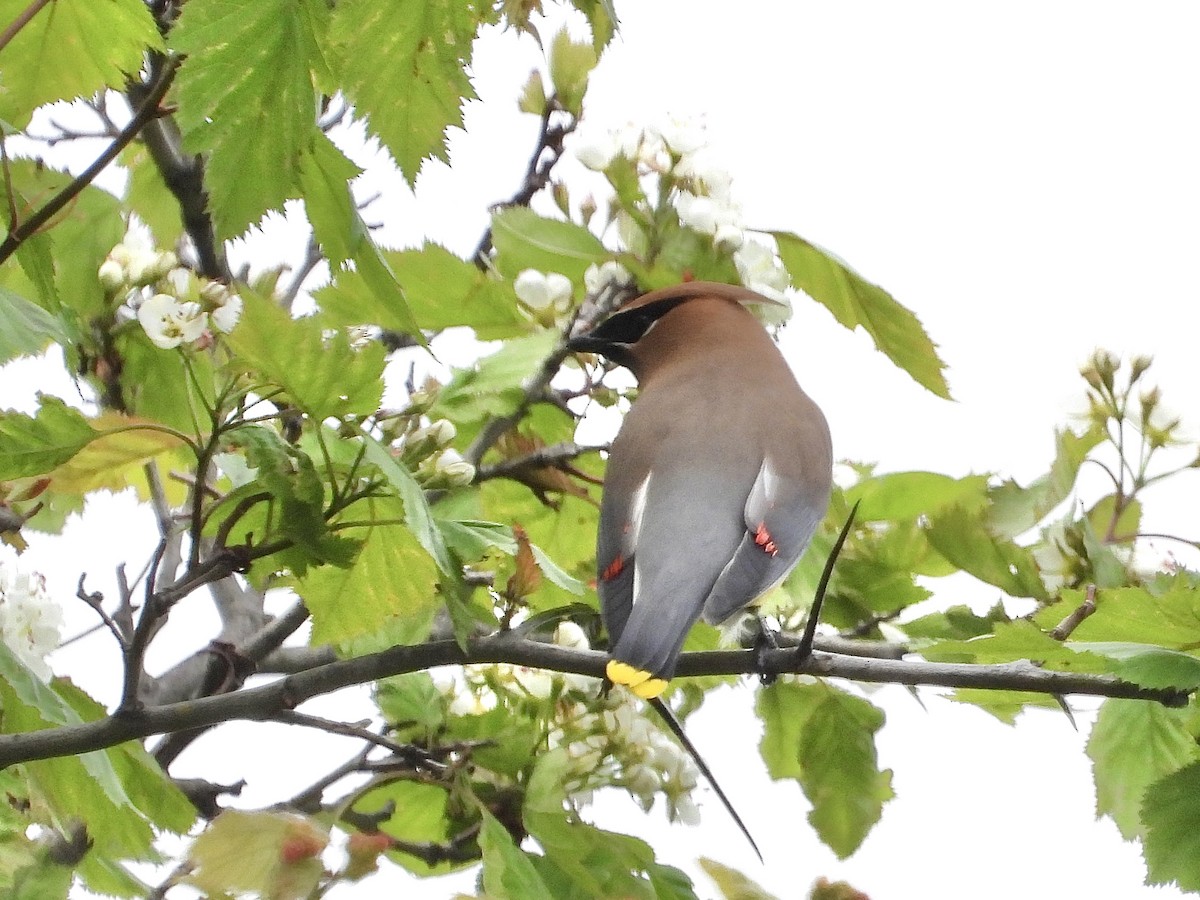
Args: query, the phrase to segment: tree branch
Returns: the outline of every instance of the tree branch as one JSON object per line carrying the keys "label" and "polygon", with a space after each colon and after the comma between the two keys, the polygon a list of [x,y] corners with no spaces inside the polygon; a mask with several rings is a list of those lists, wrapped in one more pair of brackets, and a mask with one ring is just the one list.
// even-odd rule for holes
{"label": "tree branch", "polygon": [[[509,200],[495,205],[499,209],[530,205],[533,196],[548,185],[552,170],[563,154],[564,139],[575,130],[578,124],[577,119],[564,111],[556,100],[552,97],[547,100],[542,113],[537,143],[529,161],[521,186]],[[477,266],[486,269],[493,244],[492,230],[490,226],[484,233],[472,257]],[[552,124],[552,119],[557,114],[566,115],[566,121],[560,125]]]}
{"label": "tree branch", "polygon": [[522,419],[536,400],[543,397],[552,380],[571,351],[567,347],[572,335],[589,327],[630,296],[629,286],[609,283],[593,298],[588,298],[577,310],[563,329],[560,339],[534,375],[530,377],[522,387],[522,397],[513,413],[489,420],[463,454],[466,460],[478,468],[481,459],[500,437]]}
{"label": "tree branch", "polygon": [[[284,677],[265,686],[158,707],[123,710],[100,721],[21,734],[0,735],[0,768],[25,761],[84,753],[156,734],[192,729],[238,719],[261,721],[274,718],[313,697],[351,686],[436,666],[478,663],[506,663],[602,678],[608,655],[599,651],[570,649],[502,632],[477,640],[465,652],[452,640],[396,647]],[[818,652],[797,665],[792,648],[762,651],[740,650],[684,653],[679,660],[678,677],[789,672],[878,683],[1021,691],[1059,695],[1074,694],[1155,701],[1170,706],[1183,706],[1190,696],[1187,691],[1143,688],[1109,676],[1050,671],[1025,661],[995,665],[947,664],[847,656]]]}
{"label": "tree branch", "polygon": [[585,454],[605,451],[610,448],[607,444],[591,446],[579,445],[572,442],[563,442],[490,465],[477,467],[476,482],[503,477],[511,477],[532,470],[548,467],[560,468],[563,464]]}
{"label": "tree branch", "polygon": [[[208,211],[208,198],[204,183],[204,164],[201,157],[183,153],[181,133],[173,118],[164,118],[151,123],[144,131],[142,139],[164,182],[178,202],[183,225],[196,251],[198,273],[208,278],[227,282],[232,280],[222,245],[217,241],[211,217]],[[132,103],[140,104],[147,88],[139,82],[131,82],[125,90]],[[151,56],[151,69],[162,63],[162,56]]]}

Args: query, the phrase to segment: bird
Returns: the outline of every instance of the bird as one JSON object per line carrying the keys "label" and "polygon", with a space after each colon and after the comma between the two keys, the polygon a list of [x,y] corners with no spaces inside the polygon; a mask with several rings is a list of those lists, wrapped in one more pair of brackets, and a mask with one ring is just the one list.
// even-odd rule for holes
{"label": "bird", "polygon": [[745,304],[781,304],[747,288],[712,282],[692,281],[654,290],[633,299],[595,327],[568,340],[571,351],[598,354],[633,372],[639,390],[610,448],[601,502],[596,568],[601,617],[610,638],[606,678],[645,699],[658,698],[673,677],[684,640],[698,619],[721,625],[783,580],[797,563],[827,511],[832,485],[832,444],[823,411],[804,393],[772,337]]}

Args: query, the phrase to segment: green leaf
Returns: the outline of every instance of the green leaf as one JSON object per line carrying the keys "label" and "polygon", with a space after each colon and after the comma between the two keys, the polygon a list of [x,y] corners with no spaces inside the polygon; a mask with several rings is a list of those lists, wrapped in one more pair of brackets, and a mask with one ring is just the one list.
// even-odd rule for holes
{"label": "green leaf", "polygon": [[1173,882],[1186,891],[1200,891],[1200,763],[1194,763],[1150,786],[1146,793],[1142,813],[1146,828],[1144,851],[1148,870],[1147,883],[1162,884]]}
{"label": "green leaf", "polygon": [[[310,146],[306,147],[300,156],[299,183],[303,192],[306,211],[316,239],[334,272],[356,254],[362,242],[370,242],[369,232],[359,213],[348,184],[364,171],[349,159],[324,134],[318,134]],[[360,324],[368,320],[360,320],[349,324]]]}
{"label": "green leaf", "polygon": [[320,0],[264,0],[248,5],[237,0],[189,0],[171,34],[175,49],[187,55],[177,77],[176,94],[186,150],[209,153],[205,181],[218,238],[235,237],[269,210],[282,208],[283,201],[298,194],[295,174],[302,151],[318,137],[315,121],[317,98],[310,69],[321,64],[319,47],[327,26],[328,6]]}
{"label": "green leaf", "polygon": [[826,695],[808,716],[801,734],[799,754],[802,771],[800,783],[813,806],[808,818],[824,842],[842,859],[857,849],[881,815],[883,803],[892,798],[891,770],[878,770],[874,736],[885,720],[883,713],[867,701],[822,685]]}
{"label": "green leaf", "polygon": [[947,560],[980,580],[998,587],[1011,596],[1047,599],[1048,592],[1041,578],[1036,561],[1030,551],[988,531],[983,516],[957,507],[938,512],[925,532],[931,546]]}
{"label": "green leaf", "polygon": [[587,17],[593,37],[593,46],[598,54],[606,47],[617,30],[617,17],[613,0],[572,0],[572,4]]}
{"label": "green leaf", "polygon": [[493,242],[497,251],[496,265],[500,272],[510,280],[524,270],[533,269],[544,272],[559,272],[579,285],[587,268],[610,258],[612,254],[589,230],[577,224],[543,217],[525,207],[509,207],[496,212],[492,218]]}
{"label": "green leaf", "polygon": [[[82,821],[86,826],[98,852],[133,858],[145,858],[149,855],[153,834],[145,819],[133,805],[107,751],[92,751],[78,756],[60,757],[23,763],[23,769],[41,802],[60,820]],[[14,734],[61,726],[83,725],[83,717],[51,686],[43,683],[19,662],[6,645],[0,643],[0,700],[4,708],[4,732]]]}
{"label": "green leaf", "polygon": [[374,464],[397,492],[403,503],[404,516],[409,528],[420,544],[432,558],[443,573],[449,573],[455,570],[455,566],[448,553],[444,539],[433,518],[423,491],[410,472],[381,444],[365,431],[362,436],[364,443],[366,460]]}
{"label": "green leaf", "polygon": [[564,27],[553,38],[548,56],[549,72],[554,88],[555,96],[565,109],[577,116],[582,114],[584,96],[587,90],[589,77],[598,60],[596,49],[590,42],[573,42]]}
{"label": "green leaf", "polygon": [[980,510],[986,505],[987,476],[971,476],[956,478],[933,472],[910,471],[886,474],[865,479],[845,491],[846,505],[860,501],[859,521],[901,521],[931,514],[949,507],[959,506],[972,511]]}
{"label": "green leaf", "polygon": [[582,581],[573,577],[556,564],[544,550],[536,545],[531,545],[531,550],[539,568],[542,572],[552,583],[574,595],[582,595],[585,591],[585,586]]}
{"label": "green leaf", "polygon": [[1075,651],[1052,638],[1034,623],[1025,618],[997,624],[993,634],[964,641],[945,641],[921,650],[921,655],[930,661],[1000,663],[1026,659],[1055,669],[1082,672],[1108,672],[1112,666],[1101,658],[1081,651]]}
{"label": "green leaf", "polygon": [[991,633],[998,622],[1007,620],[1002,608],[994,609],[986,616],[978,616],[966,605],[955,605],[943,611],[930,614],[904,623],[903,630],[911,638],[925,638],[941,640],[963,640]]}
{"label": "green leaf", "polygon": [[[429,843],[438,844],[445,843],[451,834],[447,790],[439,785],[397,780],[390,783],[384,781],[380,786],[365,793],[354,802],[353,811],[362,815],[376,817],[390,808],[392,815],[380,824],[381,831],[401,841],[418,844]],[[397,851],[388,851],[388,858],[412,873],[419,875],[440,874],[462,867],[463,863],[439,863],[431,865],[417,856]]]}
{"label": "green leaf", "polygon": [[154,423],[113,412],[106,412],[88,422],[96,434],[95,438],[50,473],[55,490],[80,494],[99,489],[118,491],[130,485],[138,485],[146,496],[144,464],[153,460],[173,461],[181,455],[186,464],[194,462],[195,457],[189,453],[178,453],[186,446],[182,438],[162,430]]}
{"label": "green leaf", "polygon": [[[88,186],[74,197],[70,204],[54,217],[43,232],[24,241],[18,254],[26,281],[23,285],[12,277],[13,267],[0,272],[0,277],[6,286],[57,315],[64,305],[84,319],[110,313],[106,294],[98,279],[98,268],[108,253],[124,237],[126,226],[120,202],[111,194],[94,186]],[[33,160],[17,159],[0,168],[0,181],[6,194],[10,193],[19,217],[28,216],[75,179],[70,173],[54,170]],[[70,331],[74,331],[74,323],[63,321]]]}
{"label": "green leaf", "polygon": [[992,490],[992,507],[988,517],[990,526],[995,533],[1012,538],[1033,527],[1069,496],[1073,488],[1080,467],[1090,452],[1104,437],[1103,429],[1092,428],[1080,436],[1068,430],[1056,432],[1056,456],[1049,472],[1023,488],[1010,479]]}
{"label": "green leaf", "polygon": [[447,545],[459,559],[466,563],[474,562],[481,559],[494,549],[511,556],[516,552],[517,546],[510,526],[478,520],[448,520],[438,519],[437,524]]}
{"label": "green leaf", "polygon": [[[1187,577],[1175,577],[1161,590],[1151,591],[1141,587],[1124,587],[1097,591],[1095,597],[1095,612],[1080,623],[1070,636],[1074,642],[1094,642],[1123,641],[1184,650],[1200,647],[1200,598]],[[1038,614],[1038,620],[1042,625],[1055,624],[1085,601],[1085,591],[1062,591],[1062,601]]]}
{"label": "green leaf", "polygon": [[510,284],[496,280],[440,246],[428,244],[419,249],[385,253],[384,257],[403,292],[412,318],[398,308],[394,299],[377,295],[359,271],[345,270],[337,273],[333,283],[317,291],[315,297],[322,310],[341,324],[352,325],[368,323],[392,330],[410,333],[414,322],[420,329],[435,331],[457,326],[469,326],[482,341],[510,337],[530,331],[531,324],[519,311]]}
{"label": "green leaf", "polygon": [[240,323],[225,339],[240,357],[268,381],[279,386],[295,404],[315,419],[322,420],[331,416],[366,415],[377,412],[383,390],[384,347],[373,342],[359,349],[353,348],[347,335],[339,330],[328,339],[321,324],[311,318],[293,319],[276,304],[248,289],[243,289],[244,310]]}
{"label": "green leaf", "polygon": [[[196,820],[197,812],[194,806],[139,742],[131,741],[109,748],[104,751],[122,788],[134,807],[158,828],[178,834],[186,834]],[[53,689],[74,711],[81,721],[99,721],[108,715],[106,708],[68,680],[56,680]]]}
{"label": "green leaf", "polygon": [[63,343],[67,339],[61,323],[39,306],[0,286],[0,365],[20,356],[40,354],[51,342]]}
{"label": "green leaf", "polygon": [[1145,836],[1140,812],[1146,789],[1156,781],[1197,759],[1197,745],[1187,729],[1188,711],[1165,708],[1155,703],[1131,700],[1109,699],[1102,704],[1086,746],[1087,753],[1092,761],[1097,800],[1097,816],[1109,815],[1127,841]]}
{"label": "green leaf", "polygon": [[943,372],[945,365],[938,356],[936,346],[927,335],[916,316],[882,289],[867,281],[830,253],[793,234],[782,232],[771,232],[777,241],[779,254],[795,285],[830,310],[839,323],[852,330],[860,325],[873,340],[877,348],[921,385],[939,397],[951,398]]}
{"label": "green leaf", "polygon": [[966,688],[955,690],[947,698],[955,702],[970,704],[986,712],[1005,724],[1014,725],[1019,714],[1031,706],[1056,710],[1061,710],[1053,696],[1042,693],[1003,690],[1005,691]]}
{"label": "green leaf", "polygon": [[465,70],[471,59],[472,43],[479,25],[491,15],[487,5],[448,0],[350,0],[337,4],[333,14],[332,35],[341,52],[339,63],[342,86],[359,116],[366,118],[371,130],[389,150],[410,185],[414,183],[423,158],[447,159],[445,132],[451,126],[462,125],[461,101],[476,97]]}
{"label": "green leaf", "polygon": [[459,426],[461,436],[464,424],[479,423],[486,419],[511,413],[523,399],[522,386],[539,368],[558,342],[559,336],[554,331],[544,331],[506,341],[498,351],[479,360],[472,368],[457,370],[450,382],[441,389],[428,414],[431,419],[447,418]]}
{"label": "green leaf", "polygon": [[1071,648],[1117,660],[1119,664],[1114,668],[1114,674],[1122,680],[1149,688],[1162,689],[1175,688],[1189,690],[1200,687],[1200,659],[1189,654],[1151,645],[1128,642],[1087,642],[1071,641],[1067,643]]}
{"label": "green leaf", "polygon": [[41,396],[41,405],[34,417],[10,411],[0,413],[0,481],[46,473],[70,459],[99,435],[86,418],[79,412],[56,397]]}
{"label": "green leaf", "polygon": [[[397,618],[411,625],[410,643],[424,639],[440,602],[436,589],[437,568],[408,528],[394,524],[380,524],[353,529],[353,536],[364,541],[356,559],[347,569],[325,566],[312,570],[297,582],[296,589],[310,610],[313,618],[312,642],[316,644],[349,640],[378,630],[391,620]],[[397,499],[368,500],[375,519],[386,522],[400,517],[403,509]],[[353,508],[360,511],[364,504],[358,504]]]}
{"label": "green leaf", "polygon": [[387,678],[376,683],[374,692],[375,702],[389,723],[404,725],[414,724],[430,731],[440,728],[445,720],[442,699],[428,672],[411,672]]}
{"label": "green leaf", "polygon": [[1086,514],[1092,529],[1106,543],[1131,540],[1138,533],[1142,511],[1142,503],[1135,499],[1125,498],[1119,516],[1117,512],[1117,495],[1110,494],[1100,499]]}
{"label": "green leaf", "polygon": [[229,809],[222,812],[194,841],[189,852],[190,871],[184,881],[212,896],[224,897],[236,892],[250,892],[263,897],[307,897],[314,890],[323,871],[319,856],[328,841],[328,835],[312,821],[299,815],[271,812],[251,812]]}
{"label": "green leaf", "polygon": [[554,900],[554,896],[539,875],[533,864],[514,842],[508,831],[487,811],[483,809],[480,843],[482,850],[482,881],[484,889],[492,900]]}
{"label": "green leaf", "polygon": [[701,857],[698,861],[700,866],[716,885],[722,897],[726,900],[778,900],[775,896],[767,891],[743,873],[709,858]]}
{"label": "green leaf", "polygon": [[759,692],[757,708],[765,727],[760,749],[772,779],[796,778],[813,806],[808,819],[823,840],[841,859],[853,853],[879,818],[883,803],[892,797],[890,770],[878,770],[873,734],[883,725],[883,713],[866,701],[823,684],[799,684],[779,682]]}
{"label": "green leaf", "polygon": [[557,891],[561,897],[565,890],[570,896],[640,898],[659,900],[666,898],[696,898],[690,882],[680,871],[657,863],[651,846],[638,838],[601,829],[579,821],[564,811],[564,785],[568,778],[568,758],[564,749],[539,754],[526,794],[523,819],[530,833],[544,850],[546,866],[539,866],[539,872],[554,871],[557,882],[570,886]]}
{"label": "green leaf", "polygon": [[[146,5],[140,0],[59,0],[34,15],[3,49],[4,90],[0,92],[0,117],[17,127],[25,127],[34,108],[50,102],[90,96],[107,87],[121,89],[127,77],[136,76],[142,67],[145,50],[162,48],[162,40]],[[0,22],[11,23],[30,6],[27,0],[0,0]]]}
{"label": "green leaf", "polygon": [[179,202],[169,188],[145,145],[138,143],[126,148],[120,158],[122,165],[129,171],[129,180],[124,202],[151,231],[156,245],[160,247],[173,247],[183,233],[183,221]]}

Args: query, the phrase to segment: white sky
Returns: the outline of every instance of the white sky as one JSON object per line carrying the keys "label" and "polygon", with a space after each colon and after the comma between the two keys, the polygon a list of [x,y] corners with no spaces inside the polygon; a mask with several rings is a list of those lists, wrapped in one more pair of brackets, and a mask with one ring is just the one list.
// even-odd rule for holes
{"label": "white sky", "polygon": [[[1153,375],[1194,436],[1197,432],[1197,247],[1200,243],[1200,139],[1195,113],[1200,61],[1195,46],[1200,10],[1189,2],[940,3],[617,0],[623,28],[593,77],[587,112],[589,129],[660,120],[667,114],[703,114],[751,225],[791,230],[833,251],[917,313],[949,362],[954,404],[931,397],[826,313],[802,300],[784,336],[785,351],[804,387],[825,408],[838,457],[878,461],[885,470],[924,468],[959,474],[990,471],[1027,481],[1046,470],[1054,429],[1082,407],[1078,368],[1094,347],[1156,355]],[[782,898],[801,897],[815,877],[845,878],[877,900],[1087,896],[1100,900],[1181,896],[1176,891],[1145,888],[1139,852],[1093,816],[1094,799],[1081,735],[1060,714],[1027,714],[1015,730],[923,691],[926,711],[898,687],[873,694],[889,715],[879,740],[881,764],[894,768],[897,797],[858,854],[842,864],[817,843],[804,819],[808,809],[797,786],[767,781],[758,758],[751,689],[725,690],[689,726],[759,841],[768,864],[759,866],[711,796],[700,828],[669,827],[616,796],[594,806],[595,823],[650,836],[664,860],[692,870],[702,897],[710,888],[690,862],[703,853],[740,868]],[[389,240],[414,244],[425,234],[467,254],[486,222],[486,206],[514,191],[535,134],[532,117],[517,118],[512,101],[538,55],[530,41],[491,34],[478,47],[475,70],[480,99],[451,143],[455,171],[427,166],[414,201],[402,198],[397,180],[387,179]],[[237,725],[196,745],[195,767],[209,778],[251,778],[247,802],[271,802],[355,751],[349,740],[291,733],[280,726]],[[74,532],[68,549],[40,542],[23,563],[46,571],[58,596],[68,602],[80,569],[92,571],[100,588],[119,557],[137,564],[154,544],[149,523],[122,498],[96,507],[104,518]],[[1146,527],[1196,537],[1196,478],[1151,498]],[[0,377],[3,406],[28,398],[27,367]],[[992,595],[953,582],[937,599],[989,603]],[[307,757],[281,776],[278,749],[300,737]],[[439,881],[419,894],[445,897],[451,886]]]}

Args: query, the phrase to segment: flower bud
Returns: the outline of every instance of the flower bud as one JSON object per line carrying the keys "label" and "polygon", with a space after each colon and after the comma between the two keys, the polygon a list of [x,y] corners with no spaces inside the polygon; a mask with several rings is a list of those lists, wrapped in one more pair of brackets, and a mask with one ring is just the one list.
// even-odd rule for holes
{"label": "flower bud", "polygon": [[444,450],[438,457],[434,465],[434,471],[437,478],[447,487],[461,487],[471,484],[475,476],[475,467],[467,462],[455,450]]}
{"label": "flower bud", "polygon": [[585,650],[590,649],[590,643],[583,629],[576,623],[569,621],[563,621],[556,628],[554,634],[554,643],[567,648]]}
{"label": "flower bud", "polygon": [[121,265],[114,260],[108,259],[99,267],[97,274],[99,281],[109,295],[116,295],[125,286],[125,273]]}

